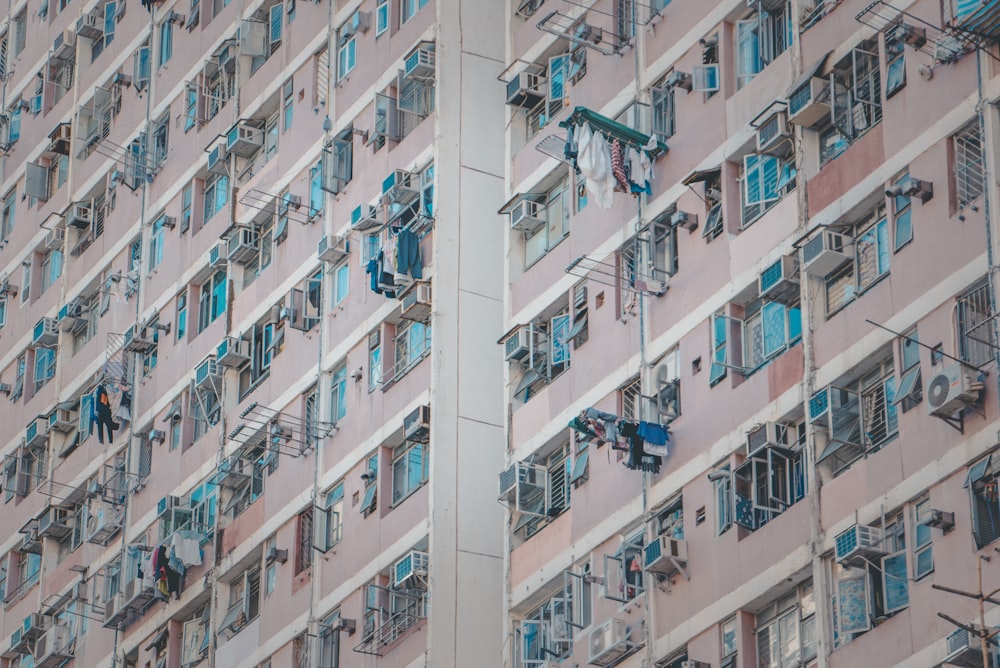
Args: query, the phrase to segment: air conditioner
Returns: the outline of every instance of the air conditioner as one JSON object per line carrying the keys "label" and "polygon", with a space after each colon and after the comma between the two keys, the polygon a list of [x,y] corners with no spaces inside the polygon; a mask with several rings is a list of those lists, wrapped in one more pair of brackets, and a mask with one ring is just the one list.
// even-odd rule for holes
{"label": "air conditioner", "polygon": [[397,589],[407,588],[412,586],[418,577],[426,577],[428,574],[428,568],[429,558],[426,552],[416,550],[412,550],[395,563],[393,567],[393,587]]}
{"label": "air conditioner", "polygon": [[940,417],[950,417],[956,412],[978,401],[983,384],[972,380],[968,374],[968,370],[958,363],[954,363],[945,367],[941,371],[930,378],[925,394],[927,401],[929,414]]}
{"label": "air conditioner", "polygon": [[115,628],[123,620],[128,616],[128,609],[125,603],[125,598],[123,592],[118,592],[112,596],[105,602],[104,607],[105,612],[103,626],[105,628]]}
{"label": "air conditioner", "polygon": [[915,26],[900,22],[893,26],[888,32],[888,38],[895,41],[902,42],[916,49],[923,47],[927,40],[925,28]]}
{"label": "air conditioner", "polygon": [[244,472],[240,457],[234,454],[227,457],[219,464],[216,474],[213,476],[212,481],[221,487],[230,488],[234,488],[247,479],[248,475]]}
{"label": "air conditioner", "polygon": [[257,258],[259,251],[259,232],[252,226],[247,225],[245,226],[237,226],[227,239],[227,259],[238,264],[245,264]]}
{"label": "air conditioner", "polygon": [[61,665],[68,659],[74,658],[70,645],[70,630],[68,625],[56,623],[52,625],[36,642],[34,648],[34,667],[39,668],[50,668]]}
{"label": "air conditioner", "polygon": [[249,361],[249,342],[238,337],[227,336],[221,341],[216,350],[216,361],[218,365],[229,368],[238,368]]}
{"label": "air conditioner", "polygon": [[48,626],[47,620],[45,616],[39,613],[29,613],[22,621],[19,630],[23,641],[31,642],[36,640],[47,630]]}
{"label": "air conditioner", "polygon": [[41,555],[42,553],[42,544],[34,530],[32,530],[24,536],[17,551]]}
{"label": "air conditioner", "polygon": [[786,111],[778,110],[757,126],[756,132],[757,148],[758,153],[775,153],[779,148],[781,154],[785,155],[791,151],[792,147],[791,142],[784,140],[791,135],[787,123]]}
{"label": "air conditioner", "polygon": [[546,98],[545,91],[545,79],[544,75],[527,72],[521,72],[507,83],[507,105],[530,109],[534,108]]}
{"label": "air conditioner", "polygon": [[48,430],[63,433],[67,433],[72,431],[77,428],[78,418],[76,411],[58,407],[49,415],[48,426]]}
{"label": "air conditioner", "polygon": [[196,367],[194,384],[197,389],[209,383],[214,383],[219,377],[219,373],[215,356],[210,354]]}
{"label": "air conditioner", "polygon": [[803,250],[803,270],[810,275],[825,277],[846,262],[852,259],[844,250],[853,246],[853,241],[848,236],[827,230],[823,230],[818,234],[804,243]]}
{"label": "air conditioner", "polygon": [[711,668],[710,664],[705,662],[694,660],[685,660],[680,663],[680,668]]}
{"label": "air conditioner", "polygon": [[112,85],[122,85],[126,87],[130,86],[132,82],[132,76],[121,72],[117,72],[111,81]]}
{"label": "air conditioner", "polygon": [[883,532],[880,528],[857,524],[842,532],[835,537],[835,559],[839,564],[860,567],[865,566],[869,560],[881,557],[885,555],[883,547]]}
{"label": "air conditioner", "polygon": [[301,207],[302,201],[301,195],[286,193],[280,199],[278,209],[279,216],[284,216],[288,211],[291,208],[297,211]]}
{"label": "air conditioner", "polygon": [[363,34],[369,32],[371,21],[371,13],[367,11],[356,11],[352,16],[349,26],[353,35],[359,32]]}
{"label": "air conditioner", "polygon": [[955,524],[955,519],[954,512],[944,511],[937,509],[930,509],[927,515],[921,523],[926,526],[940,529],[945,532],[951,531]]}
{"label": "air conditioner", "polygon": [[183,499],[180,497],[169,495],[160,499],[157,505],[157,516],[161,518],[176,509],[184,508]]}
{"label": "air conditioner", "polygon": [[546,223],[544,216],[545,206],[539,202],[525,199],[518,202],[510,211],[510,220],[512,229],[523,232],[527,234],[533,234],[543,227]]}
{"label": "air conditioner", "polygon": [[98,500],[93,500],[89,503],[85,533],[87,542],[105,546],[110,539],[122,527],[122,514],[120,509],[108,503]]}
{"label": "air conditioner", "polygon": [[798,264],[795,255],[783,256],[765,268],[759,275],[758,288],[760,297],[773,301],[785,304],[791,304],[797,301],[799,297]]}
{"label": "air conditioner", "polygon": [[543,348],[538,341],[534,341],[534,328],[530,325],[523,325],[518,328],[504,340],[505,358],[506,361],[522,360],[534,351],[537,351]]}
{"label": "air conditioner", "polygon": [[283,564],[287,562],[288,556],[288,549],[280,549],[276,547],[270,547],[265,556],[265,562],[268,566],[276,562]]}
{"label": "air conditioner", "polygon": [[367,231],[380,225],[375,207],[367,204],[357,206],[352,212],[351,217],[351,229],[359,231]]}
{"label": "air conditioner", "polygon": [[960,666],[964,668],[983,668],[980,640],[964,628],[958,628],[947,636],[946,641],[947,656],[943,663],[952,666]]}
{"label": "air conditioner", "polygon": [[697,229],[698,225],[698,218],[696,214],[694,214],[682,211],[675,211],[671,216],[670,221],[671,225],[677,227],[681,227],[689,231],[693,231]]}
{"label": "air conditioner", "polygon": [[59,227],[51,230],[47,233],[44,242],[45,248],[48,250],[59,251],[63,248],[66,230],[64,227]]}
{"label": "air conditioner", "polygon": [[25,448],[32,448],[43,445],[47,442],[48,426],[48,422],[47,418],[38,417],[34,419],[26,425],[25,438]]}
{"label": "air conditioner", "polygon": [[772,422],[766,422],[754,428],[747,433],[747,456],[751,457],[766,448],[775,446],[780,447],[787,448],[789,443],[788,425]]}
{"label": "air conditioner", "polygon": [[421,322],[425,322],[430,318],[432,306],[431,295],[431,284],[427,281],[416,281],[400,294],[401,310],[400,317],[404,319]]}
{"label": "air conditioner", "polygon": [[226,174],[226,167],[227,149],[225,145],[220,141],[209,153],[207,166],[207,170],[212,173],[219,174]]}
{"label": "air conditioner", "polygon": [[349,241],[347,236],[338,236],[326,235],[319,240],[317,250],[319,260],[337,263],[349,254]]}
{"label": "air conditioner", "polygon": [[788,95],[788,120],[801,127],[812,128],[830,115],[829,92],[829,82],[825,79],[818,77],[812,77]]}
{"label": "air conditioner", "polygon": [[581,23],[573,31],[573,36],[580,40],[581,40],[595,44],[599,44],[603,39],[603,29],[599,27],[585,23]]}
{"label": "air conditioner", "polygon": [[51,346],[56,344],[58,340],[58,330],[56,318],[42,317],[36,324],[33,329],[32,338],[32,346]]}
{"label": "air conditioner", "polygon": [[57,324],[60,330],[74,332],[87,323],[83,316],[84,312],[83,305],[79,299],[73,299],[61,307],[57,315]]}
{"label": "air conditioner", "polygon": [[97,39],[103,37],[103,26],[102,22],[103,16],[99,17],[97,11],[92,11],[79,19],[76,24],[76,31],[78,36],[87,39]]}
{"label": "air conditioner", "polygon": [[148,432],[147,437],[150,442],[157,442],[162,444],[165,441],[166,435],[164,431],[155,429],[153,429]]}
{"label": "air conditioner", "polygon": [[674,70],[666,79],[663,85],[672,88],[680,88],[690,92],[693,84],[691,75],[685,72]]}
{"label": "air conditioner", "polygon": [[66,509],[53,506],[45,510],[38,518],[38,524],[37,533],[38,537],[62,539],[72,531],[72,527],[68,523],[68,513]]}
{"label": "air conditioner", "polygon": [[209,268],[223,267],[226,265],[227,255],[224,251],[224,245],[221,241],[209,250]]}
{"label": "air conditioner", "polygon": [[643,563],[646,571],[667,575],[672,575],[678,572],[687,565],[688,558],[686,541],[666,536],[659,536],[656,540],[643,547]]}
{"label": "air conditioner", "polygon": [[433,45],[429,45],[425,43],[420,45],[409,53],[404,60],[404,77],[411,79],[433,79],[435,75],[435,65],[436,55]]}
{"label": "air conditioner", "polygon": [[429,442],[430,424],[430,407],[427,405],[421,405],[406,416],[403,421],[404,431],[404,439],[424,443]]}
{"label": "air conditioner", "polygon": [[92,222],[92,207],[88,204],[74,203],[71,208],[67,220],[67,225],[80,229],[90,229]]}
{"label": "air conditioner", "polygon": [[588,662],[593,665],[604,666],[609,666],[624,656],[629,653],[627,624],[623,618],[612,618],[590,631],[589,637],[589,655]]}
{"label": "air conditioner", "polygon": [[233,126],[227,134],[227,153],[232,153],[238,156],[246,158],[253,156],[263,145],[263,130],[253,126],[245,122],[240,122]]}
{"label": "air conditioner", "polygon": [[52,57],[57,60],[67,61],[71,61],[75,60],[75,49],[76,33],[73,29],[68,28],[57,34],[53,44],[53,52]]}
{"label": "air conditioner", "polygon": [[13,298],[17,296],[18,292],[17,286],[11,285],[9,281],[5,276],[0,281],[0,298],[7,297]]}
{"label": "air conditioner", "polygon": [[134,353],[146,353],[156,348],[157,344],[153,338],[148,336],[144,328],[136,332],[136,324],[127,329],[124,335],[124,351]]}
{"label": "air conditioner", "polygon": [[419,176],[405,170],[396,169],[384,179],[382,185],[383,201],[388,204],[396,204],[404,207],[415,201],[419,196]]}
{"label": "air conditioner", "polygon": [[886,190],[886,194],[890,196],[899,196],[916,197],[920,199],[921,203],[925,203],[933,197],[933,186],[932,182],[907,176],[906,178]]}

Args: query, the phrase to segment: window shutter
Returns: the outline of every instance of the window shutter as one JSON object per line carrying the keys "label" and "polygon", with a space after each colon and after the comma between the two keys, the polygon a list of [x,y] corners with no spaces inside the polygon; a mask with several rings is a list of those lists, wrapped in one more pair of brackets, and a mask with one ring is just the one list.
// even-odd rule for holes
{"label": "window shutter", "polygon": [[273,46],[281,42],[282,36],[283,7],[280,2],[269,9],[269,36],[271,45]]}
{"label": "window shutter", "polygon": [[48,200],[48,169],[39,164],[30,162],[26,164],[26,176],[25,191],[28,196],[44,201]]}
{"label": "window shutter", "polygon": [[758,32],[758,19],[738,21],[736,27],[738,50],[738,78],[744,83],[761,71],[760,46]]}
{"label": "window shutter", "polygon": [[867,573],[859,577],[838,580],[836,584],[837,620],[839,634],[857,633],[869,630],[871,625],[869,581]]}
{"label": "window shutter", "polygon": [[240,47],[242,55],[259,57],[267,55],[266,46],[266,42],[268,34],[268,25],[260,21],[249,20],[245,20],[241,22],[240,35]]}
{"label": "window shutter", "polygon": [[563,54],[549,58],[549,97],[550,113],[554,114],[556,110],[564,104],[567,98],[566,83],[567,66],[569,62],[569,54]]}

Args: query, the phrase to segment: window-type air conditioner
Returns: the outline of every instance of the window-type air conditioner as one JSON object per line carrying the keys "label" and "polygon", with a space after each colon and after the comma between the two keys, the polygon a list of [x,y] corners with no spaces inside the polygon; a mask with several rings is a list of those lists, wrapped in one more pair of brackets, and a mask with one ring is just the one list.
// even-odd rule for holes
{"label": "window-type air conditioner", "polygon": [[209,267],[212,268],[221,267],[225,266],[227,258],[227,247],[225,247],[223,242],[220,241],[209,250]]}
{"label": "window-type air conditioner", "polygon": [[835,560],[842,565],[865,566],[868,560],[884,556],[886,552],[883,548],[883,532],[880,528],[857,524],[842,532],[835,537]]}
{"label": "window-type air conditioner", "polygon": [[371,229],[380,225],[377,215],[377,211],[374,206],[367,204],[361,204],[352,211],[351,220],[351,226],[353,230],[366,231]]}
{"label": "window-type air conditioner", "polygon": [[47,250],[52,250],[57,251],[61,250],[64,244],[66,231],[64,227],[61,227],[51,230],[47,233],[44,241],[44,245]]}
{"label": "window-type air conditioner", "polygon": [[195,385],[196,389],[217,381],[219,377],[219,373],[216,359],[214,355],[209,355],[195,368]]}
{"label": "window-type air conditioner", "polygon": [[67,217],[67,225],[80,229],[90,229],[92,222],[92,207],[88,204],[82,202],[73,204]]}
{"label": "window-type air conditioner", "polygon": [[347,236],[341,236],[326,235],[319,240],[317,250],[319,260],[337,263],[349,254],[349,241]]}
{"label": "window-type air conditioner", "polygon": [[756,133],[757,149],[759,153],[774,153],[780,149],[782,153],[790,152],[792,147],[790,142],[785,140],[791,135],[787,123],[787,113],[782,110],[777,110],[758,125]]}
{"label": "window-type air conditioner", "polygon": [[97,10],[93,10],[77,20],[76,27],[77,36],[88,39],[95,39],[103,37],[102,20],[103,16],[99,17]]}
{"label": "window-type air conditioner", "polygon": [[227,457],[220,463],[215,474],[212,479],[213,482],[221,487],[228,488],[235,488],[248,478],[248,475],[244,472],[241,458],[235,454]]}
{"label": "window-type air conditioner", "polygon": [[426,405],[422,405],[415,409],[404,418],[404,439],[424,443],[429,442],[430,424],[430,407]]}
{"label": "window-type air conditioner", "polygon": [[88,509],[85,535],[87,542],[105,546],[110,539],[122,527],[122,511],[118,507],[100,500],[95,499],[90,502]]}
{"label": "window-type air conditioner", "polygon": [[177,496],[169,495],[161,498],[157,505],[157,513],[158,517],[162,517],[176,509],[184,508],[184,502],[182,498]]}
{"label": "window-type air conditioner", "polygon": [[812,128],[822,120],[829,117],[830,112],[829,95],[829,83],[826,79],[818,77],[812,77],[788,95],[788,120],[801,127]]}
{"label": "window-type air conditioner", "polygon": [[823,230],[818,234],[804,243],[803,250],[803,268],[807,273],[815,276],[824,277],[828,275],[852,257],[845,251],[853,245],[853,241],[848,236],[827,230]]}
{"label": "window-type air conditioner", "polygon": [[57,408],[49,415],[48,426],[49,431],[56,431],[62,433],[67,433],[72,431],[77,428],[78,419],[77,412],[68,408]]}
{"label": "window-type air conditioner", "polygon": [[696,214],[683,211],[676,211],[671,214],[670,221],[671,225],[675,227],[680,227],[690,231],[696,230],[698,226],[698,218]]}
{"label": "window-type air conditioner", "polygon": [[56,344],[58,340],[58,330],[56,318],[42,317],[36,324],[33,329],[32,338],[32,346],[51,346]]}
{"label": "window-type air conditioner", "polygon": [[517,497],[519,493],[519,487],[523,485],[531,487],[544,487],[546,483],[547,472],[544,467],[528,464],[524,462],[519,462],[511,465],[499,474],[499,493],[498,498],[501,502],[515,507],[519,506]]}
{"label": "window-type air conditioner", "polygon": [[799,299],[798,263],[795,255],[783,256],[765,268],[759,275],[758,285],[760,297],[773,301],[785,304],[791,304]]}
{"label": "window-type air conditioner", "polygon": [[965,668],[982,668],[982,660],[980,640],[964,628],[958,628],[946,637],[946,647],[947,655],[943,665],[958,666]]}
{"label": "window-type air conditioner", "polygon": [[747,456],[751,457],[767,447],[778,447],[787,448],[789,444],[788,426],[784,424],[772,422],[767,422],[757,426],[753,429],[747,432]]}
{"label": "window-type air conditioner", "polygon": [[35,668],[48,668],[60,665],[73,657],[69,625],[57,623],[51,626],[47,631],[36,640],[33,653],[34,659]]}
{"label": "window-type air conditioner", "polygon": [[428,568],[429,558],[427,553],[419,550],[412,550],[394,564],[392,572],[393,578],[393,587],[397,589],[407,588],[411,588],[416,584],[419,577],[426,577],[428,573]]}
{"label": "window-type air conditioner", "polygon": [[70,331],[74,330],[82,319],[83,313],[83,305],[79,299],[71,300],[61,307],[57,315],[57,324],[61,331]]}
{"label": "window-type air conditioner", "polygon": [[74,29],[68,28],[57,34],[53,44],[53,50],[52,57],[57,60],[68,61],[73,61],[75,58],[75,50],[76,34]]}
{"label": "window-type air conditioner", "polygon": [[124,335],[124,349],[126,352],[139,353],[145,353],[150,351],[155,348],[157,343],[146,333],[145,328],[137,330],[136,324],[127,329]]}
{"label": "window-type air conditioner", "polygon": [[283,564],[288,560],[288,550],[275,547],[270,547],[265,556],[265,563],[269,566],[275,562]]}
{"label": "window-type air conditioner", "polygon": [[527,72],[521,72],[512,79],[507,85],[507,104],[531,110],[545,99],[545,79],[544,75]]}
{"label": "window-type air conditioner", "polygon": [[400,317],[409,320],[423,322],[427,321],[430,317],[432,305],[431,298],[431,284],[427,281],[416,281],[403,292],[399,297],[401,304],[401,310]]}
{"label": "window-type air conditioner", "polygon": [[383,200],[386,204],[395,204],[406,207],[419,197],[419,176],[405,170],[396,169],[383,180],[382,186]]}
{"label": "window-type air conditioner", "polygon": [[238,264],[246,264],[256,258],[259,252],[259,233],[253,226],[247,225],[240,225],[234,230],[226,240],[227,246],[227,259]]}
{"label": "window-type air conditioner", "polygon": [[945,367],[938,373],[932,376],[928,382],[925,394],[927,401],[929,414],[940,417],[950,417],[960,410],[977,402],[984,384],[970,378],[967,370],[958,362]]}
{"label": "window-type air conditioner", "polygon": [[545,212],[544,205],[538,202],[526,199],[518,202],[510,211],[510,220],[512,229],[529,234],[533,234],[543,227],[546,223],[544,218]]}
{"label": "window-type air conditioner", "polygon": [[432,79],[435,74],[435,51],[432,44],[422,43],[410,52],[404,60],[404,77],[412,79]]}
{"label": "window-type air conditioner", "polygon": [[117,592],[108,599],[104,605],[105,610],[104,621],[102,625],[105,628],[115,628],[127,616],[128,611],[125,605],[124,594],[121,592]]}
{"label": "window-type air conditioner", "polygon": [[618,618],[611,618],[591,631],[589,635],[589,657],[588,662],[593,665],[604,666],[609,666],[629,652],[627,626],[625,620]]}
{"label": "window-type air conditioner", "polygon": [[54,506],[44,510],[38,519],[37,535],[40,537],[62,539],[73,530],[68,523],[68,513],[66,509]]}
{"label": "window-type air conditioner", "polygon": [[48,425],[48,419],[39,417],[30,421],[26,427],[25,436],[25,447],[30,448],[43,445],[47,441]]}
{"label": "window-type air conditioner", "polygon": [[665,87],[674,88],[680,88],[689,91],[691,91],[693,83],[691,75],[685,72],[677,70],[674,70],[666,79],[663,84]]}
{"label": "window-type air conditioner", "polygon": [[216,350],[216,361],[218,365],[229,368],[238,368],[249,361],[249,342],[238,337],[227,336],[221,341]]}
{"label": "window-type air conditioner", "polygon": [[643,547],[643,557],[644,567],[646,571],[667,575],[672,575],[678,572],[687,565],[688,558],[686,541],[663,535],[659,537],[647,545]]}
{"label": "window-type air conditioner", "polygon": [[891,40],[902,42],[911,46],[918,50],[926,44],[926,29],[901,22],[893,26],[887,33],[887,37]]}
{"label": "window-type air conditioner", "polygon": [[263,130],[253,126],[246,122],[239,122],[230,129],[227,134],[226,151],[245,158],[250,157],[263,145]]}
{"label": "window-type air conditioner", "polygon": [[226,159],[228,154],[226,145],[220,140],[212,149],[209,153],[207,165],[207,170],[212,173],[219,174],[226,174]]}
{"label": "window-type air conditioner", "polygon": [[544,349],[540,342],[535,340],[534,333],[534,328],[530,325],[523,325],[518,328],[504,340],[505,360],[510,361],[520,361],[527,357],[534,352]]}

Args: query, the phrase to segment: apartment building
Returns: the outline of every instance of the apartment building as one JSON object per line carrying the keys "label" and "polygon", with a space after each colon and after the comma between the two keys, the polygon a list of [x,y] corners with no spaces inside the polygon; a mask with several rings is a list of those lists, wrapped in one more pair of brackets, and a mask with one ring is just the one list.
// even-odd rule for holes
{"label": "apartment building", "polygon": [[507,361],[508,453],[497,491],[507,510],[505,666],[741,667],[982,666],[993,663],[996,648],[984,650],[977,629],[1000,625],[1000,614],[989,601],[982,620],[976,597],[1000,587],[997,476],[996,212],[1000,2],[952,0],[596,0],[526,0],[509,6],[507,54],[507,236],[503,351]]}
{"label": "apartment building", "polygon": [[501,605],[503,569],[502,508],[489,493],[504,457],[503,360],[494,341],[502,330],[503,218],[479,205],[503,201],[504,33],[484,28],[504,22],[503,3],[412,0],[149,0],[22,0],[6,4],[0,29],[2,223],[0,227],[0,445],[5,505],[0,513],[0,664],[5,668],[55,666],[185,668],[196,666],[468,666],[501,653]]}

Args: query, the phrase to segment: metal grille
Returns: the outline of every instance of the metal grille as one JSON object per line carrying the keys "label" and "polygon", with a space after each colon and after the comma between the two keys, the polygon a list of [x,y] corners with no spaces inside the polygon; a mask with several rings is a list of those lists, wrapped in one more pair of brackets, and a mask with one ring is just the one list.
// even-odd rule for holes
{"label": "metal grille", "polygon": [[629,421],[636,421],[640,419],[641,382],[639,377],[637,376],[620,390],[621,398],[621,414],[623,419]]}
{"label": "metal grille", "polygon": [[981,130],[977,121],[973,121],[953,137],[955,157],[955,183],[958,208],[962,209],[982,196],[985,190],[985,184],[984,161]]}
{"label": "metal grille", "polygon": [[299,514],[298,519],[298,541],[296,557],[296,573],[300,573],[311,567],[312,563],[313,510],[310,508]]}
{"label": "metal grille", "polygon": [[993,323],[991,290],[988,283],[983,283],[959,298],[957,302],[956,315],[959,345],[959,354],[961,359],[976,366],[981,366],[994,358],[997,346]]}

